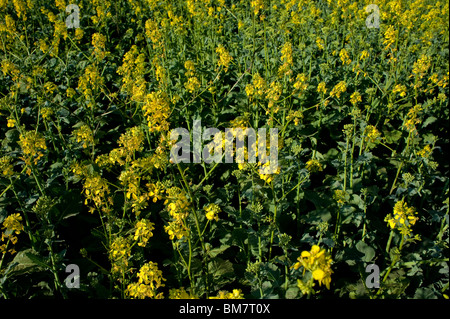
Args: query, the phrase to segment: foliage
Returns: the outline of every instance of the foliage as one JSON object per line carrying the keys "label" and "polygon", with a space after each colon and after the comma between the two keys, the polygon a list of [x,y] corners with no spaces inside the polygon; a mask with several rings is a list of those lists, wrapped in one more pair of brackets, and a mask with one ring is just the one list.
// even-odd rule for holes
{"label": "foliage", "polygon": [[[80,28],[67,28],[66,0],[0,0],[1,69],[0,78],[1,145],[0,164],[0,215],[1,231],[0,292],[2,297],[180,298],[448,298],[448,223],[449,205],[448,152],[449,4],[443,1],[414,0],[314,1],[142,0],[72,0],[79,6]],[[170,163],[170,129],[185,128],[192,133],[192,122],[201,119],[203,127],[228,128],[278,128],[278,154],[280,169],[274,174],[259,174],[259,163]],[[68,264],[77,264],[81,271],[80,289],[69,289],[64,283]],[[366,287],[367,266],[374,263],[380,267],[380,289]],[[367,28],[365,7],[373,3],[379,7],[380,28]]]}

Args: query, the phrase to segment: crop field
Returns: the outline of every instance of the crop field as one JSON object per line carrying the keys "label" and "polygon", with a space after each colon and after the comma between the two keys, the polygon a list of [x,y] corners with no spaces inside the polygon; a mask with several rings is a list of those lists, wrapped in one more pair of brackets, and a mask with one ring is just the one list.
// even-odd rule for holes
{"label": "crop field", "polygon": [[314,0],[0,0],[0,299],[33,298],[180,299],[449,299],[449,5],[448,1],[408,0]]}

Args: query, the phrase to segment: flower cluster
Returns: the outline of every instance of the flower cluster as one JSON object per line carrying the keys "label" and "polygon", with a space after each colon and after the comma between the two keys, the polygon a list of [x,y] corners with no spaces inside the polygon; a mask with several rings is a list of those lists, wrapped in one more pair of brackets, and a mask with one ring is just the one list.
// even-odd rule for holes
{"label": "flower cluster", "polygon": [[423,110],[421,104],[417,104],[409,110],[406,116],[406,118],[403,125],[406,130],[411,134],[417,134],[416,124],[420,124],[421,120],[419,116],[419,113]]}
{"label": "flower cluster", "polygon": [[199,89],[201,85],[200,81],[198,79],[195,75],[195,66],[193,61],[189,60],[187,60],[184,65],[186,72],[185,74],[187,78],[187,82],[184,83],[185,87],[188,92],[193,93]]}
{"label": "flower cluster", "polygon": [[94,136],[92,131],[89,126],[90,125],[84,124],[78,128],[73,131],[73,135],[76,141],[76,142],[81,143],[83,148],[87,148],[93,144],[94,142]]}
{"label": "flower cluster", "polygon": [[233,289],[232,292],[224,291],[219,291],[217,295],[209,297],[209,299],[244,299],[243,294],[241,289]]}
{"label": "flower cluster", "polygon": [[385,217],[385,221],[387,222],[391,229],[398,229],[402,235],[406,236],[410,236],[412,231],[412,226],[418,221],[417,213],[413,207],[408,207],[404,200],[402,200],[395,203],[393,211],[393,215],[389,214]]}
{"label": "flower cluster", "polygon": [[250,100],[261,98],[264,96],[266,89],[267,84],[266,84],[265,80],[261,77],[259,73],[255,73],[257,74],[254,74],[252,80],[252,84],[250,84],[246,85],[245,90],[246,93]]}
{"label": "flower cluster", "polygon": [[321,171],[323,170],[322,165],[318,160],[314,159],[311,159],[306,162],[306,169],[312,173],[315,172]]}
{"label": "flower cluster", "polygon": [[[16,244],[18,239],[16,235],[19,235],[24,229],[22,222],[22,218],[19,213],[15,213],[10,215],[4,219],[2,229],[5,229],[2,233],[1,242],[8,241],[0,246],[0,250],[4,255],[7,251],[9,242],[10,242],[14,245]],[[16,249],[12,248],[8,250],[9,253],[14,254]]]}
{"label": "flower cluster", "polygon": [[38,162],[44,155],[43,151],[47,149],[44,136],[40,133],[33,130],[31,131],[26,131],[21,134],[19,140],[19,144],[22,150],[24,156],[22,158],[28,167],[27,174],[30,175],[31,173],[29,166],[31,166],[32,162],[36,165]]}
{"label": "flower cluster", "polygon": [[157,293],[157,289],[164,286],[163,281],[167,280],[162,277],[162,271],[158,269],[158,264],[153,262],[149,262],[144,264],[140,269],[138,275],[138,282],[129,284],[126,290],[127,295],[131,297],[131,298],[142,299],[148,298],[159,299],[163,298],[162,293]]}
{"label": "flower cluster", "polygon": [[279,74],[283,76],[287,76],[291,74],[292,72],[291,68],[293,64],[293,54],[292,43],[288,42],[287,42],[285,43],[284,43],[281,49],[281,60],[283,63],[280,67],[278,71]]}
{"label": "flower cluster", "polygon": [[114,239],[110,246],[109,251],[109,258],[111,262],[112,267],[111,272],[120,276],[125,273],[128,269],[129,263],[129,259],[131,255],[131,247],[130,242],[126,237],[119,236]]}
{"label": "flower cluster", "polygon": [[206,218],[209,220],[214,220],[219,221],[218,214],[221,210],[219,206],[215,204],[211,203],[212,204],[208,204],[204,209],[206,213]]}
{"label": "flower cluster", "polygon": [[131,100],[140,102],[144,100],[146,89],[146,82],[144,77],[145,69],[145,56],[143,53],[139,53],[138,47],[134,44],[129,51],[124,55],[122,67],[121,65],[117,70],[117,73],[122,76],[122,84],[121,91],[131,95]]}
{"label": "flower cluster", "polygon": [[330,254],[327,253],[325,249],[321,249],[318,245],[313,245],[310,251],[303,251],[298,259],[298,262],[294,264],[293,268],[297,270],[301,267],[303,267],[303,276],[307,270],[310,272],[312,276],[310,281],[306,283],[299,279],[298,281],[298,285],[301,290],[304,294],[309,294],[313,292],[312,286],[314,286],[313,281],[314,280],[318,281],[320,286],[323,284],[330,290],[331,276],[333,272],[331,269],[331,265],[332,261]]}
{"label": "flower cluster", "polygon": [[216,49],[216,53],[218,54],[218,65],[219,67],[223,67],[225,72],[227,72],[230,64],[233,59],[232,57],[223,45],[219,45]]}
{"label": "flower cluster", "polygon": [[13,166],[11,162],[12,160],[12,158],[8,156],[4,156],[0,158],[0,175],[4,176],[5,177],[9,177],[13,175],[14,173]]}
{"label": "flower cluster", "polygon": [[144,105],[142,107],[143,113],[147,120],[150,132],[154,132],[169,131],[169,124],[168,120],[170,113],[170,102],[167,96],[167,94],[161,91],[151,93],[146,96]]}
{"label": "flower cluster", "polygon": [[180,289],[174,288],[169,290],[169,299],[198,299],[197,297],[187,292],[184,288],[185,287],[178,288]]}
{"label": "flower cluster", "polygon": [[373,143],[378,140],[381,136],[381,134],[375,126],[371,125],[367,125],[364,132],[365,138],[365,142],[369,142]]}
{"label": "flower cluster", "polygon": [[330,96],[333,97],[340,98],[341,94],[345,92],[346,92],[347,88],[346,82],[344,81],[340,81],[332,90],[330,93]]}
{"label": "flower cluster", "polygon": [[172,187],[166,190],[167,197],[164,203],[165,204],[171,218],[171,221],[168,222],[168,225],[164,226],[165,231],[169,236],[170,240],[172,240],[176,237],[177,239],[181,239],[187,235],[188,230],[186,226],[185,221],[188,215],[189,201],[184,192],[180,188],[176,187]]}
{"label": "flower cluster", "polygon": [[137,221],[135,225],[135,231],[133,239],[138,242],[138,246],[143,247],[145,247],[148,241],[153,235],[152,231],[154,230],[154,223],[153,223],[146,219],[142,219],[138,221]]}

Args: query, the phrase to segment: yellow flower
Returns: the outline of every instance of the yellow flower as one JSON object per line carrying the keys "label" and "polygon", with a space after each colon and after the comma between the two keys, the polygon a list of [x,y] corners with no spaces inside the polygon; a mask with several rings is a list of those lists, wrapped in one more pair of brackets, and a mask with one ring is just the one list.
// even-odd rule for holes
{"label": "yellow flower", "polygon": [[306,169],[312,173],[312,172],[316,172],[321,171],[323,170],[322,166],[319,161],[314,159],[311,159],[307,161],[306,165]]}
{"label": "yellow flower", "polygon": [[201,84],[197,77],[190,77],[186,83],[185,82],[185,87],[189,93],[193,93],[198,90],[201,86]]}
{"label": "yellow flower", "polygon": [[24,229],[23,227],[22,220],[23,220],[20,214],[19,213],[15,213],[10,215],[4,219],[2,229],[6,229],[6,232],[10,234],[14,233],[18,235]]}
{"label": "yellow flower", "polygon": [[121,236],[114,239],[110,246],[109,253],[109,257],[111,261],[112,265],[112,270],[110,271],[114,274],[117,273],[124,273],[128,268],[128,260],[131,254],[131,246],[128,240]]}
{"label": "yellow flower", "polygon": [[340,50],[339,56],[341,60],[341,62],[345,65],[347,65],[351,63],[351,60],[349,56],[348,51],[344,48]]}
{"label": "yellow flower", "polygon": [[185,291],[184,287],[182,287],[178,289],[174,288],[169,290],[169,299],[198,299],[197,297]]}
{"label": "yellow flower", "polygon": [[425,74],[431,66],[431,63],[432,61],[430,57],[426,55],[422,55],[413,65],[412,73],[419,79],[421,79]]}
{"label": "yellow flower", "polygon": [[146,96],[144,105],[142,107],[143,112],[147,119],[148,125],[150,132],[158,131],[157,132],[165,131],[169,131],[169,124],[168,120],[170,113],[170,102],[167,94],[161,91],[151,93]]}
{"label": "yellow flower", "polygon": [[24,155],[23,159],[26,165],[31,165],[31,160],[33,160],[36,165],[38,160],[44,156],[42,151],[47,149],[44,136],[40,133],[33,130],[31,131],[27,131],[20,135],[19,144],[21,148]]}
{"label": "yellow flower", "polygon": [[288,42],[284,43],[281,49],[281,61],[284,63],[280,67],[278,71],[279,74],[283,76],[285,75],[287,76],[291,74],[292,72],[291,68],[293,64],[293,54],[292,43]]}
{"label": "yellow flower", "polygon": [[211,203],[212,204],[208,204],[204,209],[206,213],[206,218],[209,220],[214,220],[219,221],[218,214],[221,210],[219,206],[215,204]]}
{"label": "yellow flower", "polygon": [[364,141],[374,143],[381,135],[381,134],[374,125],[367,125],[364,132],[365,136],[366,136]]}
{"label": "yellow flower", "polygon": [[8,118],[7,121],[7,127],[13,128],[15,126],[16,120],[12,118]]}
{"label": "yellow flower", "polygon": [[230,64],[233,59],[232,57],[229,53],[224,47],[224,46],[220,44],[216,49],[216,52],[219,56],[218,65],[224,67],[224,71],[227,72]]}
{"label": "yellow flower", "polygon": [[355,91],[350,97],[350,102],[354,105],[355,105],[359,102],[362,102],[362,99],[360,93],[357,91]]}
{"label": "yellow flower", "polygon": [[337,189],[339,190],[337,190],[334,191],[333,200],[334,198],[337,202],[337,203],[342,205],[343,204],[348,200],[350,196],[349,195],[346,191]]}
{"label": "yellow flower", "polygon": [[359,58],[360,60],[364,60],[370,56],[370,54],[367,50],[363,50],[361,53]]}
{"label": "yellow flower", "polygon": [[317,47],[318,45],[319,50],[323,50],[324,48],[324,40],[320,39],[322,38],[317,38],[316,41]]}
{"label": "yellow flower", "polygon": [[399,229],[400,233],[406,236],[410,236],[412,231],[412,226],[418,221],[417,213],[413,207],[408,207],[404,200],[402,200],[394,204],[393,215],[389,214],[386,216],[385,221],[387,222],[391,229]]}
{"label": "yellow flower", "polygon": [[340,98],[341,94],[345,92],[347,88],[346,83],[345,81],[340,81],[332,90],[330,93],[331,98],[332,97],[337,96],[335,97]]}
{"label": "yellow flower", "polygon": [[133,239],[138,242],[138,246],[145,247],[150,237],[154,236],[153,235],[152,231],[154,230],[154,223],[153,223],[146,219],[142,219],[136,223],[135,227],[135,231]]}
{"label": "yellow flower", "polygon": [[167,280],[162,277],[162,271],[158,269],[158,264],[150,261],[142,266],[139,271],[138,276],[138,282],[127,285],[126,294],[132,298],[145,299],[145,298],[162,299],[162,293],[157,294],[157,289],[164,286],[163,281]]}
{"label": "yellow flower", "polygon": [[244,299],[243,295],[242,290],[238,289],[233,289],[233,291],[232,292],[224,291],[219,291],[217,295],[215,296],[210,296],[209,299]]}
{"label": "yellow flower", "polygon": [[[294,89],[299,91],[299,93],[303,93],[307,88],[308,86],[307,82],[307,78],[305,74],[301,73],[297,75],[296,80],[293,86],[294,86]],[[281,92],[281,89],[280,90]]]}
{"label": "yellow flower", "polygon": [[262,0],[253,0],[250,2],[251,8],[253,8],[254,15],[258,15],[259,11],[260,10],[264,9],[264,1]]}
{"label": "yellow flower", "polygon": [[82,146],[83,148],[87,148],[93,144],[94,142],[94,136],[92,131],[88,125],[87,124],[83,124],[77,129],[73,131],[73,135],[75,139],[78,143],[83,142]]}
{"label": "yellow flower", "polygon": [[185,69],[187,70],[186,75],[188,77],[190,77],[194,75],[195,70],[195,66],[193,61],[189,60],[187,60],[184,65]]}
{"label": "yellow flower", "polygon": [[384,34],[383,46],[384,45],[386,45],[384,49],[387,50],[391,47],[391,45],[395,43],[397,38],[398,30],[395,30],[393,26],[391,25],[390,24]]}
{"label": "yellow flower", "polygon": [[172,219],[164,228],[169,237],[171,241],[175,238],[180,239],[188,235],[188,230],[185,225],[185,220],[189,214],[188,210],[190,205],[189,201],[184,191],[177,187],[172,187],[166,190],[167,197],[164,203]]}
{"label": "yellow flower", "polygon": [[431,155],[432,151],[432,149],[430,145],[428,143],[423,149],[417,152],[417,155],[421,157],[426,159],[427,158]]}
{"label": "yellow flower", "polygon": [[326,94],[327,90],[326,88],[326,84],[325,82],[321,82],[318,84],[317,91],[319,93]]}
{"label": "yellow flower", "polygon": [[393,94],[399,93],[401,97],[405,97],[406,95],[406,86],[401,84],[397,84],[394,88],[392,92],[395,93]]}
{"label": "yellow flower", "polygon": [[[323,284],[330,290],[331,276],[333,272],[331,269],[331,265],[332,261],[330,254],[327,253],[325,249],[321,249],[318,245],[313,245],[310,251],[302,251],[297,263],[296,263],[291,267],[296,270],[303,266],[303,274],[307,271],[311,272],[312,280],[318,281],[320,286]],[[303,281],[299,280],[298,285],[302,292],[308,294],[314,291],[312,289],[313,284],[312,281],[305,284]]]}
{"label": "yellow flower", "polygon": [[52,108],[48,107],[42,107],[40,111],[41,115],[44,120],[49,120],[52,115],[53,115],[53,111]]}
{"label": "yellow flower", "polygon": [[13,169],[13,165],[11,164],[12,158],[8,156],[4,156],[0,158],[0,174],[1,174],[6,177],[12,176],[14,173]]}

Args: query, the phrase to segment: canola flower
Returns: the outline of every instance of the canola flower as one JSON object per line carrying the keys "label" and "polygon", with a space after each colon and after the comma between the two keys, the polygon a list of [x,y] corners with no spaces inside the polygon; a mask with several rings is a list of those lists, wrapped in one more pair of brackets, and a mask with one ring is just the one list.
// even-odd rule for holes
{"label": "canola flower", "polygon": [[331,279],[331,275],[333,272],[331,269],[332,259],[330,255],[325,251],[327,250],[321,248],[317,245],[313,245],[310,251],[302,251],[301,256],[297,258],[298,261],[291,267],[296,270],[303,266],[303,274],[304,276],[306,271],[310,272],[312,277],[310,281],[306,283],[302,280],[298,278],[298,286],[304,294],[309,294],[313,293],[313,280],[318,281],[320,286],[325,285],[327,289],[330,289]]}
{"label": "canola flower", "polygon": [[158,264],[150,261],[150,262],[144,264],[140,269],[138,273],[138,280],[136,283],[132,283],[127,286],[126,293],[130,298],[135,299],[143,299],[147,298],[158,299],[162,299],[164,294],[156,292],[158,289],[165,286],[163,282],[167,280],[162,276],[162,271],[158,269]]}
{"label": "canola flower", "polygon": [[121,236],[114,238],[109,248],[109,258],[111,262],[112,267],[111,269],[111,273],[121,276],[123,274],[128,270],[129,266],[129,259],[131,255],[131,245],[129,239]]}
{"label": "canola flower", "polygon": [[12,118],[8,118],[7,121],[7,127],[12,128],[15,126],[16,122],[16,120]]}
{"label": "canola flower", "polygon": [[13,254],[16,252],[14,248],[7,250],[10,241],[14,246],[18,240],[17,234],[18,236],[24,229],[22,221],[23,221],[22,217],[19,213],[15,213],[10,215],[5,218],[2,224],[2,230],[3,230],[1,238],[1,242],[7,241],[7,243],[1,245],[0,250],[2,254],[6,254],[6,252]]}
{"label": "canola flower", "polygon": [[359,103],[362,102],[362,98],[360,93],[357,91],[355,91],[350,97],[350,102],[353,103],[351,104],[355,106]]}
{"label": "canola flower", "polygon": [[331,89],[330,96],[333,97],[340,98],[341,94],[347,91],[347,85],[345,81],[340,81],[339,83],[334,86],[332,90]]}
{"label": "canola flower", "polygon": [[10,176],[14,175],[13,165],[12,162],[12,158],[9,156],[4,156],[0,158],[0,174],[5,177],[9,178]]}
{"label": "canola flower", "polygon": [[137,221],[135,225],[135,231],[133,239],[138,242],[138,246],[143,247],[147,245],[148,241],[153,235],[152,231],[156,228],[154,226],[155,224],[146,219],[142,219],[138,221]]}
{"label": "canola flower", "polygon": [[373,143],[377,141],[381,136],[381,134],[374,125],[367,125],[364,131],[365,138],[365,142],[369,142]]}
{"label": "canola flower", "polygon": [[146,118],[148,123],[148,127],[150,132],[161,132],[169,130],[169,124],[168,120],[170,113],[170,102],[168,98],[167,94],[161,91],[158,91],[147,94],[146,96],[144,105],[142,106],[142,110]]}
{"label": "canola flower", "polygon": [[412,230],[412,226],[414,226],[418,220],[417,213],[414,207],[408,207],[407,203],[403,199],[394,205],[393,214],[389,214],[385,217],[385,221],[389,224],[387,225],[392,229],[398,229],[402,235],[407,237],[411,236]]}
{"label": "canola flower", "polygon": [[244,296],[241,289],[233,289],[232,292],[224,291],[219,291],[217,295],[215,296],[210,296],[209,299],[244,299]]}
{"label": "canola flower", "polygon": [[[87,148],[91,146],[94,142],[94,136],[92,131],[89,126],[90,125],[84,124],[72,132],[76,142],[81,143],[83,148]],[[49,113],[46,113],[46,117],[47,117]]]}
{"label": "canola flower", "polygon": [[218,54],[218,65],[219,67],[223,67],[225,72],[227,72],[230,64],[233,59],[233,58],[230,54],[225,48],[224,46],[220,44],[216,49],[216,53]]}
{"label": "canola flower", "polygon": [[219,219],[218,215],[221,210],[219,206],[215,204],[211,203],[212,204],[208,204],[204,209],[206,213],[205,215],[207,219],[211,221],[214,220],[218,221]]}
{"label": "canola flower", "polygon": [[32,164],[37,165],[38,161],[44,156],[44,152],[47,148],[45,141],[45,139],[42,134],[33,130],[34,131],[26,131],[21,134],[19,138],[19,144],[22,150],[23,156],[22,158],[27,166],[28,166],[27,173],[29,176],[31,173],[31,169],[29,168]]}
{"label": "canola flower", "polygon": [[432,148],[430,144],[428,144],[424,146],[424,148],[417,152],[417,155],[425,159],[427,159],[431,156],[432,152]]}
{"label": "canola flower", "polygon": [[176,187],[172,187],[166,190],[167,197],[164,203],[172,219],[168,223],[168,225],[164,226],[164,229],[169,236],[170,240],[178,239],[182,239],[188,235],[188,229],[186,226],[185,220],[189,214],[188,209],[190,205],[189,201],[184,192],[180,188]]}
{"label": "canola flower", "polygon": [[182,288],[173,288],[169,290],[169,294],[168,298],[171,299],[199,299],[194,295],[193,295],[185,290],[184,287],[180,287]]}
{"label": "canola flower", "polygon": [[306,162],[306,168],[309,172],[313,173],[314,172],[318,172],[323,170],[322,164],[317,160],[315,159],[311,159]]}
{"label": "canola flower", "polygon": [[317,87],[317,92],[322,94],[326,94],[327,90],[326,87],[326,83],[324,82],[320,82]]}
{"label": "canola flower", "polygon": [[279,66],[278,73],[282,76],[288,76],[292,74],[292,70],[291,69],[293,65],[293,52],[292,43],[288,42],[284,43],[281,49],[281,58],[280,58],[283,63],[280,67]]}

